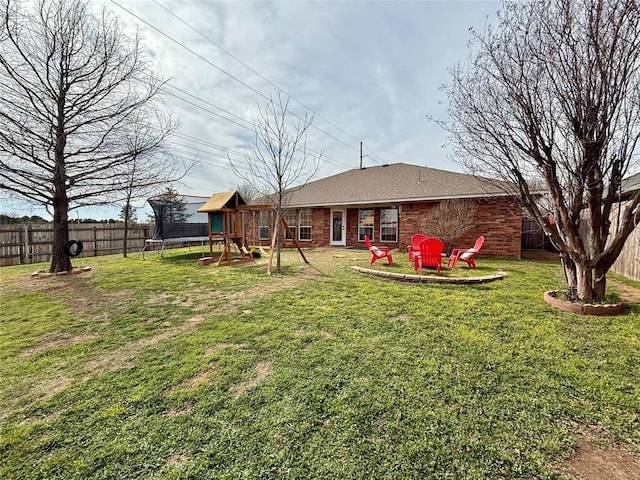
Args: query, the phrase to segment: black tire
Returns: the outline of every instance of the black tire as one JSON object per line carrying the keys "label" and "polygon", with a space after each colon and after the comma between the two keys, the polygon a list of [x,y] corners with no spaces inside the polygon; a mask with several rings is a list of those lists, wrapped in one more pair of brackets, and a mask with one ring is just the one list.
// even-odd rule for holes
{"label": "black tire", "polygon": [[82,252],[83,248],[83,242],[74,239],[69,241],[65,244],[64,251],[65,254],[70,257],[76,257]]}

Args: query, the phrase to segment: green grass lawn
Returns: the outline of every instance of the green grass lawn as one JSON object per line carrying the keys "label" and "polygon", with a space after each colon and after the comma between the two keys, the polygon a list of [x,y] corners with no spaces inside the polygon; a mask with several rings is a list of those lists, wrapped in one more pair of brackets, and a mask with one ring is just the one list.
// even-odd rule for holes
{"label": "green grass lawn", "polygon": [[[542,301],[543,290],[563,288],[558,262],[478,258],[476,273],[462,266],[443,275],[487,275],[504,268],[506,279],[487,284],[461,285],[399,283],[354,272],[349,265],[368,266],[370,255],[365,251],[322,249],[305,252],[312,264],[305,265],[295,251],[283,254],[283,274],[266,277],[266,259],[236,267],[197,266],[198,254],[174,249],[161,258],[156,255],[76,259],[73,264],[92,266],[90,273],[59,278],[31,279],[29,273],[46,265],[1,268],[0,272],[0,478],[7,479],[425,479],[564,478],[557,467],[572,454],[575,433],[588,431],[604,444],[621,444],[640,457],[640,307],[633,305],[629,314],[615,317],[583,317],[554,310]],[[377,261],[376,269],[413,273],[405,255],[397,252],[393,268]]]}

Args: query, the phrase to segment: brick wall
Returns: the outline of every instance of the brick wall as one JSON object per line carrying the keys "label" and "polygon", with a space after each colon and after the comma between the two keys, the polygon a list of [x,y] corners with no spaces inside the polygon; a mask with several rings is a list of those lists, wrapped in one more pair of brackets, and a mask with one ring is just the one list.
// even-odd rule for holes
{"label": "brick wall", "polygon": [[[346,245],[366,248],[364,241],[359,243],[358,238],[358,221],[359,209],[355,208],[350,208],[352,209],[347,209],[347,218],[346,241]],[[379,215],[377,211],[375,212]]]}
{"label": "brick wall", "polygon": [[[330,208],[312,208],[312,237],[311,241],[299,241],[301,247],[316,247],[329,245],[330,237]],[[245,233],[248,245],[255,245],[270,246],[272,240],[258,239],[259,225],[259,214],[256,210],[245,213]],[[293,242],[288,241],[284,246],[289,247],[294,246]]]}
{"label": "brick wall", "polygon": [[[485,241],[480,254],[521,258],[522,213],[519,204],[511,199],[482,199],[477,201],[477,210],[473,227],[455,242],[454,248],[469,248],[473,246],[477,237],[484,234]],[[428,234],[422,225],[423,217],[428,210],[437,206],[438,202],[414,203],[403,204],[400,219],[400,231],[398,247],[404,251],[411,242],[411,236],[416,233]]]}
{"label": "brick wall", "polygon": [[330,241],[330,208],[312,208],[312,242],[304,242],[304,244],[315,247],[329,245]]}
{"label": "brick wall", "polygon": [[456,247],[460,248],[473,246],[476,238],[482,234],[486,238],[480,254],[521,258],[522,215],[519,203],[505,199],[487,199],[479,202],[474,227],[468,232],[456,241]]}
{"label": "brick wall", "polygon": [[[459,248],[471,248],[478,236],[484,235],[486,239],[480,254],[521,258],[522,215],[519,205],[510,199],[482,199],[477,201],[477,211],[473,227],[464,235],[456,241],[454,247]],[[405,251],[407,245],[411,244],[411,236],[416,233],[429,233],[423,231],[423,217],[428,210],[437,206],[438,202],[419,202],[400,204],[398,243],[380,242],[379,238],[380,224],[380,208],[375,208],[374,243],[382,244]],[[300,241],[302,247],[330,246],[331,221],[330,208],[312,208],[312,241]],[[348,208],[346,219],[346,246],[365,248],[365,243],[358,240],[358,208]],[[258,212],[250,212],[245,218],[247,240],[250,245],[266,245],[271,242],[257,240],[258,224]],[[290,241],[286,246],[293,246]]]}
{"label": "brick wall", "polygon": [[424,216],[428,210],[437,206],[439,202],[422,202],[420,203],[411,203],[403,204],[401,208],[400,220],[399,230],[400,228],[399,243],[399,248],[406,251],[406,246],[411,244],[411,236],[417,233],[422,233],[428,236],[428,232],[424,232],[423,221]]}

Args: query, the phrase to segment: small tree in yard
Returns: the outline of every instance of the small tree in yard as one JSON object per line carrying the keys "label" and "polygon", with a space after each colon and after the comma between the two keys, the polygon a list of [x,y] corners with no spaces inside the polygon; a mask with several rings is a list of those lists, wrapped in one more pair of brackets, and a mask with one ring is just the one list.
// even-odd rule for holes
{"label": "small tree in yard", "polygon": [[[118,177],[123,183],[117,188],[122,191],[124,205],[122,209],[121,216],[126,219],[133,215],[133,208],[132,203],[137,199],[146,198],[168,183],[180,180],[193,167],[193,162],[188,164],[167,158],[167,154],[159,148],[147,153],[139,148],[148,142],[148,136],[153,136],[154,132],[144,125],[144,121],[136,122],[137,126],[126,141],[129,149],[132,153],[132,160],[123,165],[123,172]],[[127,258],[128,248],[128,228],[130,221],[125,220],[123,240],[123,256]],[[172,193],[172,188],[168,185],[165,190]]]}
{"label": "small tree in yard", "polygon": [[153,203],[154,211],[159,212],[159,216],[158,221],[164,224],[177,223],[184,223],[188,221],[190,215],[187,211],[186,203],[183,197],[170,185],[160,194],[153,198]]}
{"label": "small tree in yard", "polygon": [[236,190],[240,195],[247,203],[251,203],[257,197],[258,193],[255,188],[247,183],[244,183],[237,186]]}
{"label": "small tree in yard", "polygon": [[[623,0],[542,0],[530,2],[507,1],[498,17],[498,26],[474,35],[475,47],[468,66],[454,68],[452,83],[447,89],[451,122],[446,124],[458,153],[469,168],[513,182],[528,214],[539,223],[560,255],[568,286],[568,296],[585,301],[604,299],[606,284],[606,274],[620,253],[637,220],[640,192],[633,195],[621,216],[618,229],[611,232],[609,217],[618,199],[622,179],[636,167],[640,127],[640,3]],[[544,187],[552,213],[540,206],[539,193],[530,187],[539,181]]]}
{"label": "small tree in yard", "polygon": [[280,273],[281,263],[281,224],[286,212],[286,198],[291,188],[304,185],[314,176],[319,167],[321,154],[315,154],[309,151],[306,144],[307,132],[313,121],[313,117],[296,118],[298,120],[291,120],[292,113],[288,110],[288,99],[283,99],[279,90],[276,96],[271,98],[260,111],[254,126],[255,136],[250,155],[246,158],[248,164],[245,170],[228,158],[235,172],[273,205],[275,222],[272,245],[276,252],[276,271]]}
{"label": "small tree in yard", "polygon": [[445,200],[440,202],[437,206],[432,208],[425,213],[422,223],[423,229],[430,236],[437,237],[443,241],[447,252],[451,251],[456,240],[473,227],[474,218],[477,210],[475,202],[467,199],[458,199],[456,200]]}
{"label": "small tree in yard", "polygon": [[125,223],[134,223],[138,221],[137,213],[135,208],[129,206],[129,209],[126,205],[121,208],[118,219]]}
{"label": "small tree in yard", "polygon": [[[71,209],[89,205],[109,204],[122,198],[122,192],[136,159],[147,158],[159,149],[173,129],[171,122],[158,113],[154,103],[162,83],[151,78],[137,37],[131,41],[122,31],[117,21],[104,10],[98,15],[91,13],[89,4],[82,0],[44,0],[20,3],[9,0],[0,0],[0,41],[0,190],[45,207],[53,216],[54,238],[50,272],[69,271],[72,263],[63,250],[69,239],[68,217]],[[145,118],[148,125],[143,142],[128,142],[139,127],[139,118]]]}

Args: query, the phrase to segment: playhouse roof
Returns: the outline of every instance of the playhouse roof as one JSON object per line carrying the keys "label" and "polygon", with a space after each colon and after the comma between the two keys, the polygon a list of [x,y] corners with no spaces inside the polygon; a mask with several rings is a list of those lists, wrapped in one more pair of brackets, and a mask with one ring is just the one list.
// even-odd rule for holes
{"label": "playhouse roof", "polygon": [[246,205],[246,203],[242,198],[237,191],[232,191],[230,192],[221,192],[212,194],[208,201],[197,210],[199,212],[205,212],[207,213],[220,211],[224,209],[237,209],[238,206],[242,205]]}

